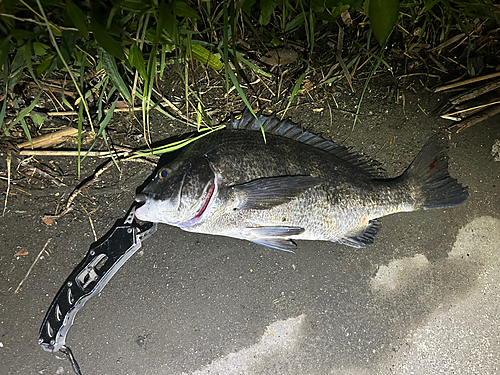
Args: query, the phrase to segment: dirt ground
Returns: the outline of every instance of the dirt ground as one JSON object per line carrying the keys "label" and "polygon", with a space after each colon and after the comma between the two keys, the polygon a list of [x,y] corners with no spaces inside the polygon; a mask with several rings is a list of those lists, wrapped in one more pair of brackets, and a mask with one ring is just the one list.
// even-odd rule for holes
{"label": "dirt ground", "polygon": [[[85,374],[330,374],[500,374],[500,163],[493,158],[492,147],[500,138],[499,115],[458,134],[451,134],[449,154],[451,175],[469,188],[470,199],[459,207],[392,215],[381,219],[383,226],[372,245],[360,250],[332,243],[302,241],[293,255],[235,239],[189,233],[164,224],[123,267],[99,295],[92,298],[78,314],[66,340]],[[61,169],[65,186],[41,186],[24,178],[12,186],[4,217],[0,217],[0,374],[72,374],[71,364],[43,351],[37,342],[41,321],[58,289],[95,240],[92,225],[98,239],[130,208],[136,189],[148,178],[155,166],[133,162],[123,163],[121,172],[112,167],[101,176],[101,181],[85,190],[77,199],[74,210],[48,227],[40,218],[55,211],[77,184],[75,158],[59,158],[50,164]],[[337,110],[332,100],[303,100],[286,115],[314,131],[381,162],[390,177],[403,172],[429,137],[450,125],[430,114],[445,98],[421,89],[406,92],[405,103],[396,103],[385,80],[373,80],[362,107],[360,120],[352,130],[352,114]],[[360,97],[343,90],[338,96],[339,109],[352,111]],[[167,139],[165,120],[155,115],[153,129],[156,139]],[[82,177],[89,176],[102,159],[85,160]],[[15,292],[48,239],[52,239],[20,288]],[[5,155],[0,158],[0,169],[6,170]],[[25,247],[28,255],[14,255]],[[38,161],[49,164],[50,160],[37,157]],[[3,192],[8,184],[1,179]]]}

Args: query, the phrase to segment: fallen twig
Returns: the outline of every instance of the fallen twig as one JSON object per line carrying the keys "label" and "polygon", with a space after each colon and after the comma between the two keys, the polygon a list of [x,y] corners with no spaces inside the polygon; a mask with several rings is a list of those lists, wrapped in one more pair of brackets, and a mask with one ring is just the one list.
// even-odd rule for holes
{"label": "fallen twig", "polygon": [[[119,157],[123,157],[122,161],[130,161],[147,163],[155,166],[159,158],[157,155],[149,155],[139,158],[130,159],[129,156],[142,154],[140,152],[120,146],[115,146],[115,148],[119,150],[118,152],[100,151],[91,151],[81,150],[79,155],[85,155],[89,157],[107,158],[113,156],[117,158]],[[75,150],[38,150],[40,149],[32,150],[28,149],[26,150],[21,150],[18,154],[21,156],[67,156],[76,157],[79,153]]]}
{"label": "fallen twig", "polygon": [[450,102],[454,105],[456,105],[464,102],[478,97],[484,94],[495,90],[500,88],[500,79],[494,81],[480,87],[472,89],[467,92],[463,94],[458,95],[450,99]]}
{"label": "fallen twig", "polygon": [[[79,115],[78,111],[55,111],[51,112],[47,112],[48,117],[49,116],[62,116]],[[137,111],[142,110],[142,107],[134,107],[132,108],[115,108],[113,112],[122,112]],[[110,109],[106,109],[102,112],[107,113],[108,113]]]}
{"label": "fallen twig", "polygon": [[20,149],[27,148],[44,148],[56,145],[65,141],[65,138],[70,137],[76,136],[79,130],[71,127],[64,127],[56,132],[46,134],[32,139],[32,144],[28,141],[21,142],[16,146]]}
{"label": "fallen twig", "polygon": [[464,130],[497,114],[500,113],[500,105],[496,105],[485,110],[479,113],[451,126],[448,130],[452,131],[456,130],[456,134]]}
{"label": "fallen twig", "polygon": [[469,84],[474,83],[493,78],[498,77],[500,76],[500,72],[495,73],[489,74],[484,76],[471,78],[466,80],[444,85],[439,87],[434,90],[434,92],[438,92],[443,91],[454,88],[464,86]]}
{"label": "fallen twig", "polygon": [[19,284],[14,293],[16,295],[24,282],[28,277],[31,271],[45,250],[51,240],[51,238],[49,238],[40,252],[35,259],[24,278],[22,280]]}
{"label": "fallen twig", "polygon": [[97,236],[94,226],[93,221],[90,214],[81,203],[82,210],[83,209],[87,215],[89,219],[92,231],[94,236],[95,241],[96,243],[98,239]]}
{"label": "fallen twig", "polygon": [[8,150],[7,153],[7,188],[2,215],[3,216],[4,216],[6,211],[8,199],[10,191],[11,181],[11,166],[12,154],[11,150]]}
{"label": "fallen twig", "polygon": [[[35,149],[31,150],[21,150],[18,155],[25,156],[78,156],[78,150],[43,150]],[[127,152],[110,153],[109,151],[91,151],[81,150],[79,155],[85,155],[93,157],[97,157],[101,158],[110,157],[112,153],[114,157],[119,157],[125,155]]]}
{"label": "fallen twig", "polygon": [[63,181],[62,183],[62,179],[55,177],[41,169],[42,168],[30,167],[26,173],[25,171],[24,174],[30,174],[27,172],[32,172],[31,173],[32,178],[37,172],[42,178],[44,178],[50,181],[54,184],[59,187],[62,186],[67,186]]}
{"label": "fallen twig", "polygon": [[343,47],[344,31],[344,30],[341,26],[339,29],[338,38],[338,42],[337,46],[336,51],[335,51],[338,63],[340,64],[344,72],[347,81],[350,87],[352,92],[354,93],[355,91],[352,84],[352,77],[341,55]]}
{"label": "fallen twig", "polygon": [[[486,107],[488,107],[494,105],[500,104],[500,101],[494,101],[496,102],[492,102],[477,106],[473,107],[467,108],[462,109],[455,112],[444,114],[440,116],[443,118],[448,118],[454,116],[458,114],[467,113],[468,116],[481,110]],[[468,113],[466,112],[470,112],[472,113]]]}
{"label": "fallen twig", "polygon": [[76,197],[80,194],[83,189],[90,186],[99,180],[99,176],[107,170],[113,164],[111,158],[107,162],[94,173],[93,177],[83,182],[78,186],[74,190],[69,196],[65,207],[63,211],[58,214],[52,215],[44,215],[41,219],[56,219],[61,217],[65,215],[73,209],[73,202]]}

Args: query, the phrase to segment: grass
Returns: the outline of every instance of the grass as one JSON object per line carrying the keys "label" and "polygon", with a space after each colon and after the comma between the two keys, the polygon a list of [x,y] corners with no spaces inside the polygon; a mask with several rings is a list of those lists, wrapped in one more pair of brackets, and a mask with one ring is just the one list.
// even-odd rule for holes
{"label": "grass", "polygon": [[[77,149],[82,152],[78,159],[78,172],[85,155],[82,148],[82,134],[85,129],[110,147],[106,129],[112,120],[113,110],[104,117],[104,108],[112,109],[120,102],[132,109],[139,104],[142,109],[139,117],[130,109],[130,122],[140,121],[144,142],[150,148],[144,153],[156,153],[174,150],[183,144],[172,144],[160,149],[151,149],[151,111],[158,112],[179,124],[191,127],[203,136],[221,128],[212,126],[207,104],[197,82],[200,69],[211,79],[217,80],[223,74],[226,102],[225,107],[229,109],[232,90],[236,92],[240,103],[252,111],[261,96],[252,92],[247,75],[255,76],[277,99],[286,112],[299,96],[308,93],[303,87],[308,77],[323,57],[330,66],[339,57],[346,60],[333,76],[322,82],[323,87],[347,76],[351,85],[351,78],[360,68],[360,60],[373,60],[363,87],[362,98],[374,73],[382,66],[391,67],[383,58],[386,43],[400,39],[407,57],[421,60],[418,50],[426,42],[439,53],[449,47],[443,44],[458,33],[463,33],[470,39],[480,22],[500,22],[500,9],[489,0],[477,1],[411,0],[402,4],[396,0],[372,0],[312,1],[292,0],[258,2],[254,0],[216,2],[132,0],[95,2],[38,0],[0,2],[0,32],[4,37],[0,45],[1,88],[0,137],[9,136],[18,125],[27,139],[31,139],[33,131],[43,125],[39,117],[36,124],[29,115],[44,96],[59,103],[58,110],[77,110],[79,135]],[[249,40],[252,47],[263,50],[286,46],[288,41],[301,40],[304,47],[303,61],[297,61],[287,82],[276,75],[276,69],[259,63],[245,45]],[[355,55],[340,50],[336,56],[318,51],[318,45],[334,38],[340,24],[350,32],[351,47],[357,43]],[[184,101],[182,110],[162,107],[170,99],[157,94],[162,92],[162,83],[176,78],[182,81]],[[30,83],[38,85],[34,98],[23,104],[23,87]],[[59,94],[47,90],[48,83],[55,80],[60,82]],[[353,130],[360,109],[358,104]],[[277,90],[272,88],[278,78]]]}

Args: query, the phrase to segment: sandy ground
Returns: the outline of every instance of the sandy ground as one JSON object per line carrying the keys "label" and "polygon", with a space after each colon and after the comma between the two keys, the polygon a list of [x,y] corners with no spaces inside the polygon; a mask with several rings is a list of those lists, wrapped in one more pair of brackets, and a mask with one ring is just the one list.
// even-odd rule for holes
{"label": "sandy ground", "polygon": [[[499,116],[450,138],[450,173],[469,188],[470,199],[459,207],[394,215],[382,219],[383,226],[373,245],[361,250],[326,242],[300,242],[296,254],[277,251],[235,239],[187,233],[164,224],[124,266],[99,295],[90,300],[78,314],[67,339],[85,375],[118,374],[353,374],[500,374],[500,162],[495,162],[491,150],[499,136]],[[0,217],[0,374],[71,374],[70,363],[43,351],[37,344],[38,331],[46,310],[62,283],[85,254],[94,240],[88,216],[78,209],[48,227],[39,218],[47,212],[54,212],[63,190],[56,188],[27,195],[15,189],[4,217]],[[408,100],[404,109],[397,104],[372,105],[373,111],[359,123],[346,143],[380,161],[391,175],[402,172],[430,136],[448,124],[427,116],[416,106],[431,110],[434,97]],[[114,170],[103,176],[103,183],[88,190],[81,202],[99,209],[91,214],[97,237],[102,236],[116,219],[123,216],[133,200],[135,190],[148,176],[153,168],[140,164],[126,164],[121,175]],[[290,113],[307,128],[324,131],[330,122],[326,111],[313,113],[314,106]],[[353,121],[334,113],[334,125],[327,135],[334,140],[345,139]],[[49,237],[51,241],[17,294],[13,293]],[[26,246],[29,253],[25,257],[13,255]],[[91,171],[96,162],[87,165]]]}

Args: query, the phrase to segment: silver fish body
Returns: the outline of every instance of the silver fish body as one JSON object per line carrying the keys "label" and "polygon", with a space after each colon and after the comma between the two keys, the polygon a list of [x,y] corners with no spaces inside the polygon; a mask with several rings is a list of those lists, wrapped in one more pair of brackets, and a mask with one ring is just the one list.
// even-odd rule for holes
{"label": "silver fish body", "polygon": [[[448,175],[446,156],[437,137],[432,137],[404,174],[394,179],[382,179],[374,168],[344,148],[315,134],[303,131],[298,125],[286,120],[282,122],[274,116],[258,115],[259,121],[246,111],[239,121],[230,122],[226,129],[207,136],[186,147],[176,160],[160,169],[155,177],[135,199],[144,203],[135,213],[140,220],[168,223],[188,231],[239,238],[282,250],[293,251],[296,246],[295,240],[326,240],[357,247],[372,243],[379,228],[378,218],[392,213],[458,205],[467,199],[467,190]],[[266,132],[266,144],[260,131],[260,123]]]}

